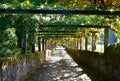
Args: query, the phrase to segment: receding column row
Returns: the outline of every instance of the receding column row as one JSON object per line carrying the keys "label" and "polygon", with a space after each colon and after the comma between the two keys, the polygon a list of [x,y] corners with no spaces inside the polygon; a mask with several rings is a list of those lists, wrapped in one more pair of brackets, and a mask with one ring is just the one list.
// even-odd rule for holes
{"label": "receding column row", "polygon": [[[73,38],[75,39],[74,42],[73,42],[70,44],[69,40],[67,40],[67,45],[68,49],[69,47],[73,49],[87,50],[89,50],[88,47],[88,36],[86,35],[85,34],[84,38],[78,37],[80,38]],[[91,34],[91,51],[95,51],[97,49],[96,40],[97,40],[96,37],[96,33],[99,33],[96,31],[92,31],[90,32]],[[109,28],[107,27],[105,28],[104,29],[104,50],[103,50],[105,53],[105,50],[108,46],[109,32]],[[69,39],[71,38],[67,38]]]}
{"label": "receding column row", "polygon": [[[35,46],[36,48],[35,43],[35,33],[34,32],[30,32],[28,35],[28,37],[30,40],[28,44],[27,39],[27,34],[25,33],[22,34],[21,39],[21,52],[22,54],[26,54],[27,52],[27,46],[28,48],[28,45],[31,50],[28,51],[34,53],[35,53]],[[48,42],[46,37],[42,37],[38,36],[38,51],[45,51],[46,49],[51,49],[53,47],[52,42]],[[80,38],[75,38],[75,41],[73,42],[73,46],[70,46],[69,39],[68,37],[68,40],[66,42],[67,47],[72,47],[74,49],[81,49],[82,51],[83,47],[82,45],[83,45],[82,39],[83,41],[83,39],[79,37]],[[108,46],[108,39],[109,35],[108,37],[109,29],[110,28],[104,28],[104,52],[105,50]],[[96,48],[96,40],[95,36],[96,32],[92,32],[92,50],[93,52]],[[88,50],[88,38],[86,35],[84,38],[85,43],[84,41],[85,44],[84,47],[84,50]],[[47,45],[47,48],[46,47]]]}

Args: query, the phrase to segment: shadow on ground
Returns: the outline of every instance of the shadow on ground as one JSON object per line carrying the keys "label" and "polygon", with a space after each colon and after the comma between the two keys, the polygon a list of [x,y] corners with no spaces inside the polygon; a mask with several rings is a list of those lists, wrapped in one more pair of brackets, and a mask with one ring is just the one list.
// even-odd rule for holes
{"label": "shadow on ground", "polygon": [[99,77],[99,79],[94,73],[90,73],[93,71],[90,72],[86,66],[82,66],[82,68],[74,61],[73,60],[67,53],[66,55],[66,51],[65,53],[64,49],[62,53],[57,51],[58,52],[54,55],[46,62],[37,69],[36,72],[35,72],[24,81],[106,81]]}

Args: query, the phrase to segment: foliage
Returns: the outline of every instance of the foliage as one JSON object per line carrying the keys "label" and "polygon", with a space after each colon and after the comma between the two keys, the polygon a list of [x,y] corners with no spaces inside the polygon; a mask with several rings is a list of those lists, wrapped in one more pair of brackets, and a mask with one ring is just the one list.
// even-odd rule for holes
{"label": "foliage", "polygon": [[116,43],[116,44],[111,45],[107,48],[106,48],[105,52],[106,50],[106,54],[114,54],[112,55],[116,54],[120,56],[120,49],[119,51],[120,47],[120,43]]}
{"label": "foliage", "polygon": [[[55,25],[59,25],[57,24],[63,25],[67,24],[72,25],[100,25],[111,26],[114,30],[118,31],[117,32],[116,36],[120,37],[120,30],[119,26],[120,22],[120,18],[118,15],[117,17],[113,16],[101,15],[103,16],[97,15],[72,15],[54,14],[1,14],[0,17],[0,25],[1,35],[0,40],[7,39],[3,33],[8,32],[8,30],[13,31],[13,29],[16,31],[14,31],[16,35],[15,37],[19,40],[14,40],[15,42],[17,41],[17,45],[15,45],[16,46],[20,43],[21,39],[21,36],[26,33],[29,34],[28,32],[30,31],[34,31],[38,30],[39,26],[39,24],[48,25],[54,24]],[[93,1],[95,0],[91,0],[91,2],[88,0],[3,0],[5,1],[0,1],[0,9],[37,9],[50,9],[54,10],[58,9],[63,10],[63,9],[72,10],[108,10],[110,11],[119,10],[118,6],[117,8],[112,6],[106,7],[108,4],[105,2],[104,6],[103,3],[101,8],[101,4],[102,2],[97,3],[99,2],[94,3]],[[84,31],[90,32],[89,31],[94,30],[92,29],[81,29],[74,28],[74,29],[75,30],[79,30],[75,33],[77,37],[78,36],[83,37],[85,36]],[[46,28],[42,30],[60,31],[62,30],[65,31],[69,31],[73,30],[73,29],[69,28],[70,29],[66,28]],[[29,39],[26,41],[30,42],[29,36],[27,39]],[[89,34],[85,34],[89,37],[91,36]],[[4,43],[1,41],[0,41],[0,43]],[[14,47],[14,44],[15,43],[10,43],[13,44]],[[110,1],[110,3],[112,3],[111,0]],[[9,48],[9,43],[10,44],[9,42],[8,46]],[[117,4],[116,2],[115,4]],[[94,31],[96,31],[95,29]],[[11,42],[13,42],[12,40]],[[2,44],[1,45],[2,48]],[[8,37],[9,39],[9,36]],[[11,46],[13,45],[10,45]]]}
{"label": "foliage", "polygon": [[4,30],[8,28],[9,27],[11,27],[12,21],[12,15],[8,15],[5,14],[1,15],[0,16],[0,30]]}
{"label": "foliage", "polygon": [[17,46],[17,36],[15,34],[15,29],[13,28],[7,28],[9,29],[5,29],[5,30],[0,32],[0,44],[1,42],[0,47],[0,57],[4,57],[14,55],[19,54],[19,50]]}

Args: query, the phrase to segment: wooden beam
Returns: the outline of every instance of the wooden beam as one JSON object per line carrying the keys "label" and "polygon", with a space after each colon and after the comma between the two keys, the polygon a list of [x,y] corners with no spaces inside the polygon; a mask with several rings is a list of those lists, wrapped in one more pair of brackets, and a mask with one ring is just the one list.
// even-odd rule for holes
{"label": "wooden beam", "polygon": [[45,34],[36,34],[39,35],[44,35],[42,36],[47,35],[52,35],[56,36],[57,34],[57,36],[62,35],[76,35],[74,34],[68,34],[62,33],[64,34],[60,33],[62,34],[58,33],[54,34],[55,33],[51,34],[47,34],[49,33]]}
{"label": "wooden beam", "polygon": [[61,33],[69,33],[78,32],[74,30],[66,31],[46,31],[42,30],[40,31],[36,31],[36,32],[49,33],[58,33],[56,32]]}
{"label": "wooden beam", "polygon": [[70,38],[68,37],[80,38],[78,36],[72,35],[38,35],[38,37],[44,38],[42,37],[47,38]]}
{"label": "wooden beam", "polygon": [[51,27],[52,29],[52,27],[63,28],[109,28],[110,26],[97,25],[39,25],[39,27],[43,27],[43,28],[47,27]]}
{"label": "wooden beam", "polygon": [[120,15],[120,11],[107,11],[93,10],[51,10],[37,9],[34,10],[30,9],[0,9],[0,13],[9,13],[10,14],[14,13],[19,14],[17,13],[22,14],[75,14],[88,15]]}

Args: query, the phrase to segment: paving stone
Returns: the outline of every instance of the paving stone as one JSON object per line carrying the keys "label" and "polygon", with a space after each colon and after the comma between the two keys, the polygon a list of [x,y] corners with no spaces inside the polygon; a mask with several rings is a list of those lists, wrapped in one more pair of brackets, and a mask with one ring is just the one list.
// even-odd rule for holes
{"label": "paving stone", "polygon": [[57,54],[55,54],[49,58],[50,59],[46,61],[48,62],[44,63],[40,68],[39,67],[35,73],[31,74],[32,75],[28,77],[25,81],[91,81],[91,79],[86,75],[88,74],[83,73],[83,72],[82,68],[78,66],[68,54],[63,50],[62,51],[62,55],[61,52],[60,53],[58,49],[56,53]]}

